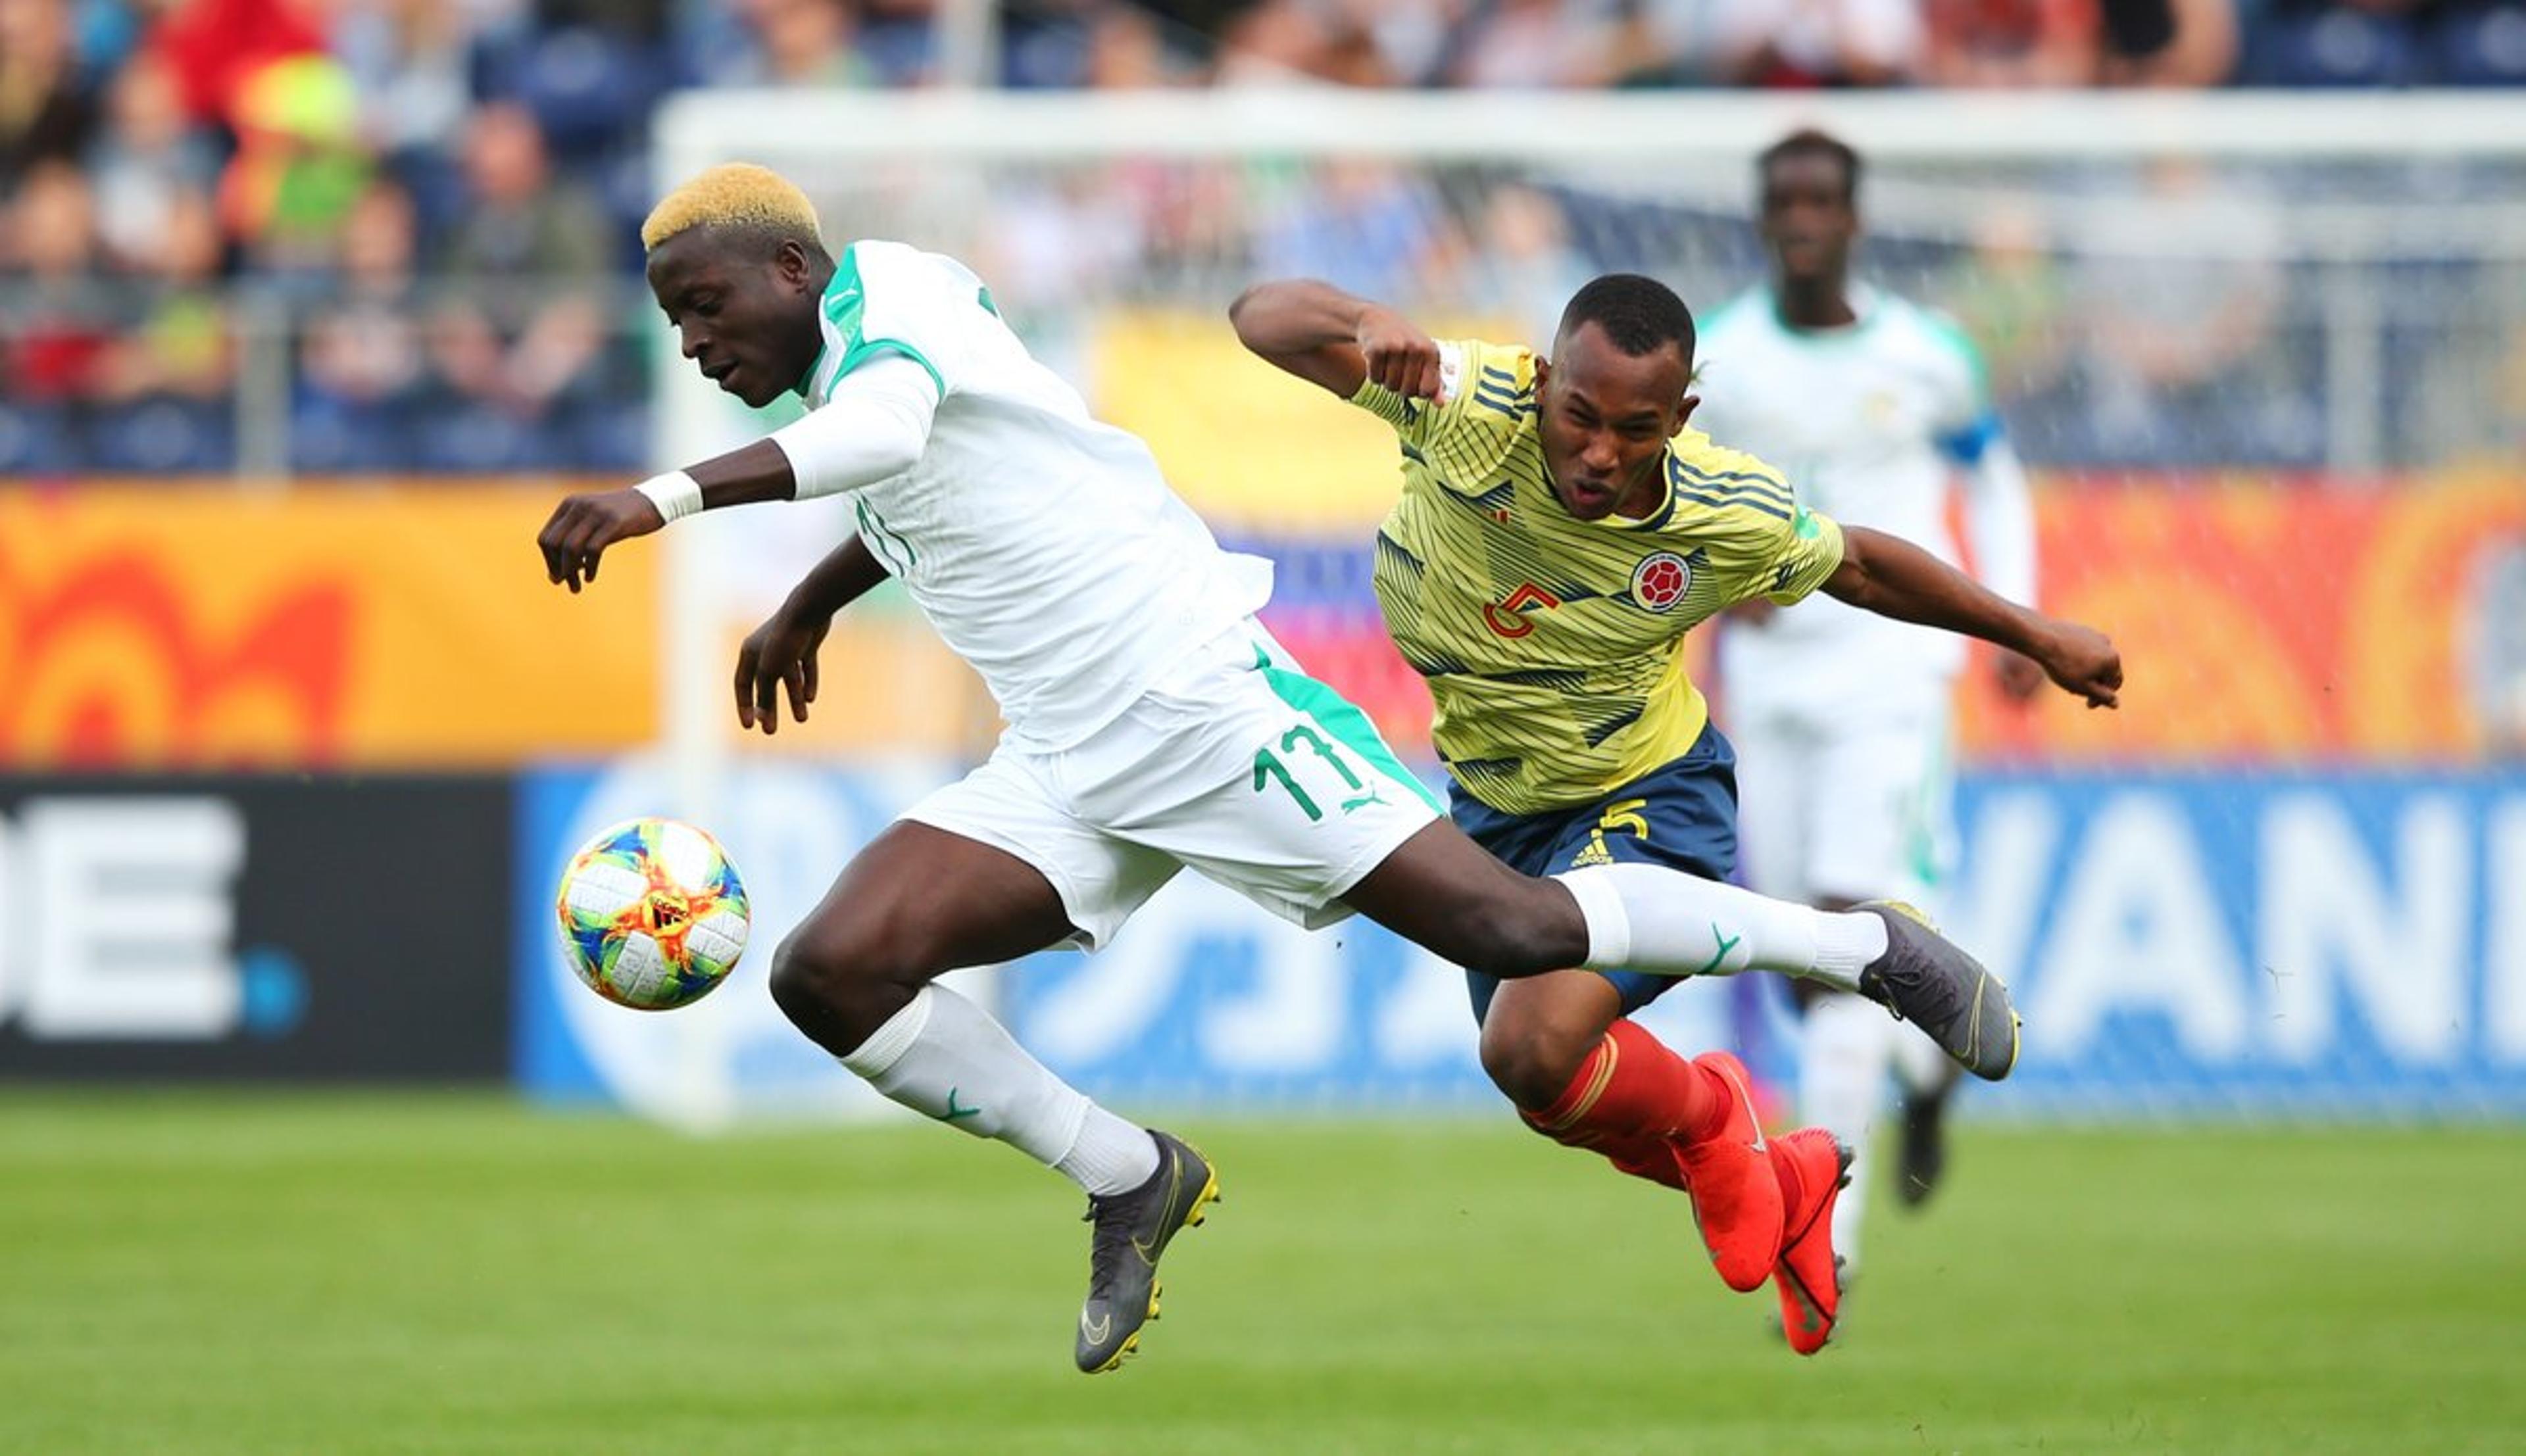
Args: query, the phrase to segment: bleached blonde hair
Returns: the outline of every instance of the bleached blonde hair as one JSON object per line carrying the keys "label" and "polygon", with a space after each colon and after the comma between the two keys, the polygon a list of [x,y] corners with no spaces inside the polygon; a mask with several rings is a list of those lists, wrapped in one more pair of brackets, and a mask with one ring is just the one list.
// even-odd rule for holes
{"label": "bleached blonde hair", "polygon": [[820,226],[813,204],[795,184],[770,169],[753,164],[733,163],[710,167],[672,191],[655,206],[642,225],[639,236],[644,250],[653,250],[671,238],[692,228],[728,226],[796,235],[803,241],[821,243]]}

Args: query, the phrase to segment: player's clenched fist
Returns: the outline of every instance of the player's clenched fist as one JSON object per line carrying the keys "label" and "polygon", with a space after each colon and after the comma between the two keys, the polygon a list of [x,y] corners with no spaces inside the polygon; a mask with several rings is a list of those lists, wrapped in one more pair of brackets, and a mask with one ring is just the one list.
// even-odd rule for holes
{"label": "player's clenched fist", "polygon": [[2118,692],[2123,683],[2123,672],[2118,651],[2104,633],[2081,624],[2055,620],[2037,660],[2055,683],[2068,692],[2082,697],[2091,708],[2118,708]]}
{"label": "player's clenched fist", "polygon": [[555,509],[536,538],[551,582],[567,584],[574,593],[595,579],[602,551],[616,542],[656,531],[666,524],[658,506],[640,490],[629,487],[605,492],[575,494],[564,499]]}
{"label": "player's clenched fist", "polygon": [[1442,384],[1440,351],[1437,341],[1401,315],[1379,306],[1369,306],[1360,317],[1356,338],[1369,379],[1403,397],[1440,400]]}

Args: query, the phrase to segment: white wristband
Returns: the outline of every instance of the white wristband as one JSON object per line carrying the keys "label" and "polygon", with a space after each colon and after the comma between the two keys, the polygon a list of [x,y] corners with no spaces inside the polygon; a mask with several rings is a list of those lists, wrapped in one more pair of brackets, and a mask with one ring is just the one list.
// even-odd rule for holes
{"label": "white wristband", "polygon": [[702,487],[685,472],[679,471],[653,477],[633,487],[657,507],[664,521],[670,523],[704,509]]}

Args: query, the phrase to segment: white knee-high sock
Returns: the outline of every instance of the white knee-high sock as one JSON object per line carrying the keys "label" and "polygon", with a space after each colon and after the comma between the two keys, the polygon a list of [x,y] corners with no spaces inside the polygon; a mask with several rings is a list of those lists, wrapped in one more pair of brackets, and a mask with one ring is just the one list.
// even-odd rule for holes
{"label": "white knee-high sock", "polygon": [[1840,1195],[1834,1215],[1834,1247],[1854,1269],[1858,1262],[1859,1238],[1873,1162],[1871,1130],[1884,1099],[1894,1033],[1900,1029],[1881,1007],[1855,995],[1828,994],[1816,998],[1805,1010],[1796,1055],[1798,1122],[1823,1127],[1855,1151],[1850,1183]]}
{"label": "white knee-high sock", "polygon": [[1884,923],[1873,913],[1824,912],[1662,867],[1636,862],[1581,868],[1554,877],[1572,892],[1586,921],[1591,941],[1585,967],[1602,970],[1629,969],[1670,976],[1731,975],[1749,970],[1773,971],[1818,981],[1844,991],[1855,990],[1859,972],[1888,948]]}
{"label": "white knee-high sock", "polygon": [[1073,1179],[1091,1196],[1125,1192],[1146,1181],[1157,1170],[1157,1148],[1147,1131],[1101,1108],[1053,1075],[977,1005],[951,990],[932,983],[840,1061],[892,1101],[972,1134],[1005,1142]]}

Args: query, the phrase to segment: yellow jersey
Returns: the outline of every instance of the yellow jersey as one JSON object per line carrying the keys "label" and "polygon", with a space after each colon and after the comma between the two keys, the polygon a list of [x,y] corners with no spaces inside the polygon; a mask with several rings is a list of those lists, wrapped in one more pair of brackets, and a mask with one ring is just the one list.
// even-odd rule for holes
{"label": "yellow jersey", "polygon": [[1707,724],[1707,702],[1685,671],[1684,638],[1693,625],[1757,594],[1784,606],[1809,595],[1843,561],[1843,531],[1833,520],[1803,508],[1776,470],[1687,427],[1668,443],[1660,467],[1665,496],[1647,517],[1582,521],[1570,515],[1550,488],[1538,434],[1534,353],[1526,348],[1465,340],[1441,342],[1446,398],[1437,403],[1403,397],[1370,380],[1351,398],[1398,432],[1403,491],[1378,533],[1373,579],[1389,633],[1405,660],[1428,680],[1435,704],[1434,740],[1453,779],[1477,799],[1503,813],[1532,814],[1585,805],[1687,752]]}

